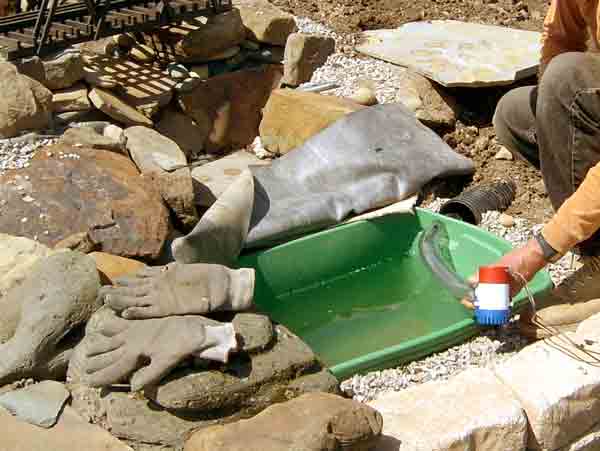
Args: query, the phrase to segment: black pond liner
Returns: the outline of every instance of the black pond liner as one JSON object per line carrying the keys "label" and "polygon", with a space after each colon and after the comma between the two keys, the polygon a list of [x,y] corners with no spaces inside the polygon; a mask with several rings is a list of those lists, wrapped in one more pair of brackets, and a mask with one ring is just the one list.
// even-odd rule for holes
{"label": "black pond liner", "polygon": [[465,222],[477,225],[481,222],[483,212],[492,210],[503,211],[508,208],[515,198],[516,192],[516,186],[514,182],[509,180],[500,181],[473,187],[465,191],[458,196],[450,200],[443,205],[440,210],[441,214],[459,219]]}

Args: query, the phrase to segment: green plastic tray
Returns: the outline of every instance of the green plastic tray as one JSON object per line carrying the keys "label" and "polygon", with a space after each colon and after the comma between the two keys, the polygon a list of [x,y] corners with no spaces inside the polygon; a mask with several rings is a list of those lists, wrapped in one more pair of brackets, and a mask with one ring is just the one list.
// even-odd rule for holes
{"label": "green plastic tray", "polygon": [[[392,215],[368,221],[358,221],[307,236],[269,249],[243,255],[238,262],[239,266],[256,268],[255,302],[260,310],[270,315],[272,319],[286,326],[306,341],[338,378],[345,378],[357,373],[396,366],[455,345],[476,334],[479,329],[473,318],[473,314],[448,293],[425,267],[418,253],[418,234],[435,220],[445,222],[450,240],[450,253],[458,273],[465,277],[475,273],[479,266],[492,263],[512,247],[509,243],[479,228],[418,208],[415,214]],[[541,271],[528,286],[535,295],[552,287],[548,273]],[[522,292],[516,299],[517,306],[522,305],[525,296]]]}

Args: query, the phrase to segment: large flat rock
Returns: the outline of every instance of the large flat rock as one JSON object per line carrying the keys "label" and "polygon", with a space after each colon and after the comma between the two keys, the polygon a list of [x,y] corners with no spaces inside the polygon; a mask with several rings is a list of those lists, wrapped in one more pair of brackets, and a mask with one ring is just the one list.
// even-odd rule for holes
{"label": "large flat rock", "polygon": [[0,450],[5,451],[56,451],[75,450],[98,451],[134,451],[129,446],[115,438],[108,432],[99,427],[86,422],[71,407],[66,406],[56,426],[50,429],[41,428],[19,420],[5,410],[0,408]]}
{"label": "large flat rock", "polygon": [[541,33],[494,26],[482,25],[457,21],[433,21],[408,23],[394,30],[383,30],[367,31],[362,34],[362,41],[356,46],[356,50],[364,54],[412,69],[447,87],[468,87],[502,85],[510,84],[517,80],[534,75],[538,68],[541,43]]}
{"label": "large flat rock", "polygon": [[154,172],[171,171],[181,168],[187,165],[187,160],[185,155],[180,148],[174,141],[154,130],[150,128],[142,126],[129,127],[125,131],[125,135],[127,139],[126,145],[134,162],[143,174],[149,174]]}
{"label": "large flat rock", "polygon": [[369,404],[383,415],[383,433],[386,438],[378,451],[420,451],[425,450],[446,451],[484,451],[525,450],[527,438],[527,418],[518,401],[507,387],[502,384],[489,369],[470,369],[449,381],[439,382],[431,382],[399,392],[384,394]]}
{"label": "large flat rock", "polygon": [[528,450],[554,450],[565,447],[587,434],[598,421],[600,413],[600,368],[598,364],[598,346],[574,346],[570,344],[577,339],[575,334],[568,333],[530,345],[494,370],[501,381],[513,391],[526,412],[530,427]]}
{"label": "large flat rock", "polygon": [[52,246],[75,233],[88,232],[92,241],[100,244],[100,250],[121,256],[151,259],[158,257],[168,234],[169,226],[168,213],[153,185],[139,175],[137,168],[127,157],[107,151],[57,145],[38,152],[28,168],[16,171],[9,171],[0,176],[1,198],[7,202],[0,210],[0,230],[13,235],[34,238],[45,245]]}

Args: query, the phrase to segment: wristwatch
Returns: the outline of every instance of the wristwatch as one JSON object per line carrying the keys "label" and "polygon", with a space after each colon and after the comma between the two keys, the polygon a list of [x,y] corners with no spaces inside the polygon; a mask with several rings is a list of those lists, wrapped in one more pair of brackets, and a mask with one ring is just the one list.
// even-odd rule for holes
{"label": "wristwatch", "polygon": [[561,254],[554,249],[545,239],[540,232],[534,235],[534,236],[541,248],[544,260],[549,263],[553,263],[560,259]]}

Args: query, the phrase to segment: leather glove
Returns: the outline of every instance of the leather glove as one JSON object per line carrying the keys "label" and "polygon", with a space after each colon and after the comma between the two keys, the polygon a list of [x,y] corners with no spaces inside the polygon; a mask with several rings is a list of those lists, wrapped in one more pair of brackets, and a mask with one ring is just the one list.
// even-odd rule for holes
{"label": "leather glove", "polygon": [[96,387],[109,385],[120,382],[132,374],[130,382],[132,391],[137,391],[147,385],[157,383],[182,361],[189,356],[193,356],[216,361],[227,362],[229,353],[237,347],[235,332],[231,323],[215,326],[206,326],[206,319],[201,317],[187,316],[142,320],[126,320],[115,315],[105,321],[97,333],[84,337],[84,357],[81,366],[84,374],[81,382]]}
{"label": "leather glove", "polygon": [[172,263],[163,267],[145,267],[134,275],[117,279],[114,286],[105,286],[100,291],[100,295],[104,297],[104,302],[127,319],[138,319],[164,317],[173,315],[202,314],[217,311],[241,311],[250,308],[253,302],[254,282],[254,269],[233,270],[220,265],[204,264],[188,264]]}

